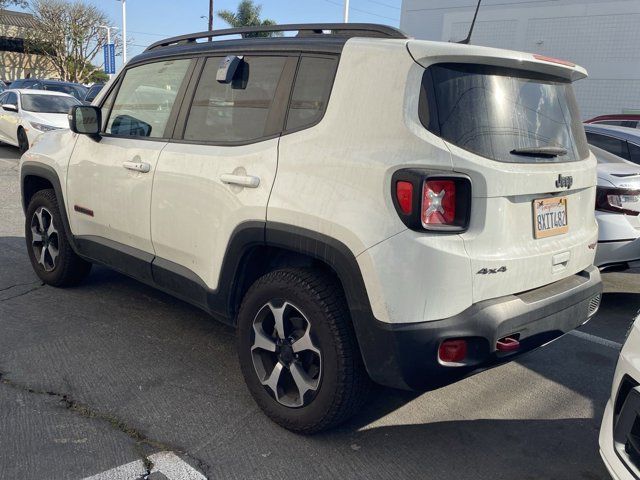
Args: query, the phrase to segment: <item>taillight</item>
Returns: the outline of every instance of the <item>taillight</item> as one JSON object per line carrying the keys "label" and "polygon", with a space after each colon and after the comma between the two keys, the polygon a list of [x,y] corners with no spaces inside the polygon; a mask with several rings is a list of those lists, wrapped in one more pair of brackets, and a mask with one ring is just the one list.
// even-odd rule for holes
{"label": "taillight", "polygon": [[538,60],[562,65],[572,67],[576,67],[575,63],[569,61],[543,55],[537,54],[533,54],[533,57]]}
{"label": "taillight", "polygon": [[396,197],[401,210],[405,214],[411,214],[413,207],[413,183],[406,181],[398,181],[396,184]]}
{"label": "taillight", "polygon": [[456,185],[454,180],[426,180],[423,185],[422,194],[421,217],[422,224],[426,227],[430,225],[450,225],[454,224],[456,211]]}
{"label": "taillight", "polygon": [[471,182],[467,177],[420,169],[403,169],[394,173],[392,180],[392,198],[398,214],[407,227],[414,230],[457,232],[466,230],[468,226],[471,206]]}
{"label": "taillight", "polygon": [[631,190],[615,188],[597,187],[596,194],[596,210],[607,212],[624,214],[637,217],[640,213],[640,190]]}
{"label": "taillight", "polygon": [[446,340],[441,343],[438,350],[438,357],[441,362],[446,363],[460,363],[464,361],[467,355],[467,342],[463,339],[449,339],[451,340]]}

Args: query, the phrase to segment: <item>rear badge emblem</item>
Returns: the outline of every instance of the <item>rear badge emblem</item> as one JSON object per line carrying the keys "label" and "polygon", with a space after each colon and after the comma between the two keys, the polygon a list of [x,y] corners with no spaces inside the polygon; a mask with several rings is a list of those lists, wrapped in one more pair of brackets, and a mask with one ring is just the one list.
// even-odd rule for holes
{"label": "rear badge emblem", "polygon": [[492,274],[503,273],[507,271],[507,266],[503,266],[495,269],[483,268],[477,272],[477,274],[482,275]]}
{"label": "rear badge emblem", "polygon": [[565,188],[570,189],[573,183],[573,177],[571,176],[564,176],[561,174],[559,174],[555,184],[557,188]]}

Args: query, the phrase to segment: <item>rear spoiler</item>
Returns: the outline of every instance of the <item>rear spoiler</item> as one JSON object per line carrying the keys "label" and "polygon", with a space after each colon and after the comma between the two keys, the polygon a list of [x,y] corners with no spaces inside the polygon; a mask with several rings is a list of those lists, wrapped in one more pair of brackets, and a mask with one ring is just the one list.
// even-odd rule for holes
{"label": "rear spoiler", "polygon": [[480,46],[418,40],[408,40],[407,47],[409,52],[417,63],[425,68],[436,63],[468,63],[492,65],[538,72],[563,78],[573,82],[587,77],[588,73],[584,68],[576,65],[571,62],[541,55]]}

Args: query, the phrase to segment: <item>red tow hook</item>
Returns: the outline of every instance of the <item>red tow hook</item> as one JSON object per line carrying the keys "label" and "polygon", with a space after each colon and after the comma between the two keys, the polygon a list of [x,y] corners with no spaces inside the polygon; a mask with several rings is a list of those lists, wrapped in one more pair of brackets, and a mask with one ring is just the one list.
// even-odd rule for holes
{"label": "red tow hook", "polygon": [[512,352],[518,350],[520,346],[519,340],[514,336],[509,336],[501,338],[497,342],[496,347],[498,351],[503,352]]}

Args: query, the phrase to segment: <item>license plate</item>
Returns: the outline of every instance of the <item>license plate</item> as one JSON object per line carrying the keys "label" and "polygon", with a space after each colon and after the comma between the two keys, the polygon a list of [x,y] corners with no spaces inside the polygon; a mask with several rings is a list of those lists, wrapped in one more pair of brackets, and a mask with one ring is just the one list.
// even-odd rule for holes
{"label": "license plate", "polygon": [[563,234],[568,232],[567,204],[567,197],[556,197],[552,198],[538,199],[533,201],[533,212],[534,234],[536,239],[548,237]]}

